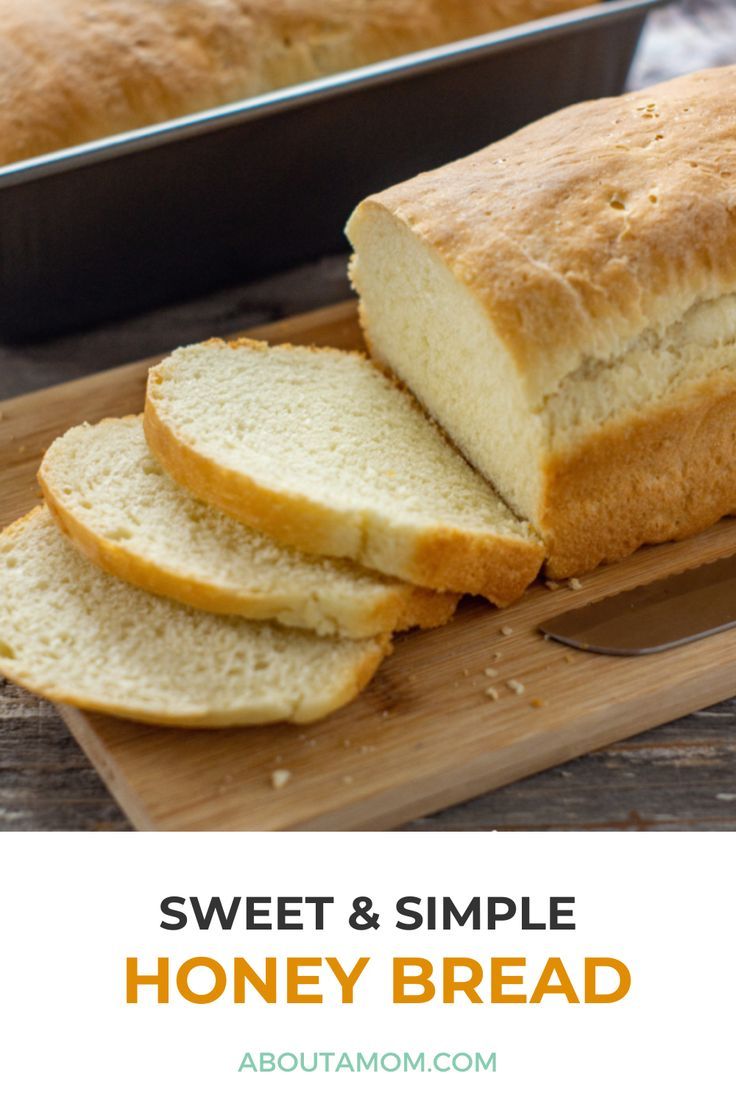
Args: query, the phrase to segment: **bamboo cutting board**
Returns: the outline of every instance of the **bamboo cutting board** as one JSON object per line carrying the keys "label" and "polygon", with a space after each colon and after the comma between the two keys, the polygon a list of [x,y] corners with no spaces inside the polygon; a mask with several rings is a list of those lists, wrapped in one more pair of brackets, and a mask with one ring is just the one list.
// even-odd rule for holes
{"label": "bamboo cutting board", "polygon": [[[284,725],[251,729],[200,731],[157,728],[62,708],[65,721],[136,827],[143,829],[371,829],[392,827],[678,717],[736,693],[736,629],[660,655],[632,658],[609,657],[573,651],[541,637],[536,625],[555,613],[736,551],[736,521],[728,520],[685,542],[641,550],[625,562],[600,569],[584,580],[581,592],[535,585],[514,609],[498,612],[482,601],[465,600],[452,624],[433,631],[403,635],[367,690],[356,702],[316,725],[300,728]],[[54,437],[74,423],[141,410],[148,362],[129,365],[0,404],[0,524],[5,525],[38,502],[35,474],[42,452]],[[361,343],[352,302],[249,331],[272,340],[357,347]],[[273,789],[270,776],[275,769],[289,769],[292,778],[282,790]],[[504,685],[509,678],[522,682],[526,691],[518,696]],[[495,703],[483,692],[491,683],[501,691]],[[490,666],[499,672],[490,678],[483,671]]]}

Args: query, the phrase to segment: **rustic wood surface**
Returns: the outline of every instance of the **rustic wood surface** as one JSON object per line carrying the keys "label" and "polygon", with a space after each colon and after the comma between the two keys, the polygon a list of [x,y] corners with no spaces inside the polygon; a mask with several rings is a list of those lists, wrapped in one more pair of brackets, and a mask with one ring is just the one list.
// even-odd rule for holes
{"label": "rustic wood surface", "polygon": [[[406,826],[410,830],[539,829],[646,830],[736,830],[736,698],[690,716]],[[347,292],[342,256],[263,281],[90,332],[43,343],[0,348],[0,399],[159,352],[184,342],[241,329],[344,298]],[[130,826],[53,707],[0,680],[0,830],[126,830]],[[736,61],[736,7],[731,0],[689,0],[653,15],[630,81],[637,88],[687,69]]]}

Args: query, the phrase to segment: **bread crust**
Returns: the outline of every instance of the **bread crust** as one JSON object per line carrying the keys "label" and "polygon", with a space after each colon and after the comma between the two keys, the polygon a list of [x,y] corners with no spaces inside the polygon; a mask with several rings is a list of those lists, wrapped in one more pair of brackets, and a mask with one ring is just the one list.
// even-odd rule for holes
{"label": "bread crust", "polygon": [[105,0],[103,5],[80,0],[0,0],[0,165],[243,99],[273,89],[583,5],[589,0],[273,0]]}
{"label": "bread crust", "polygon": [[[370,680],[383,659],[393,650],[389,633],[364,641],[365,655],[351,668],[346,670],[343,681],[331,694],[320,699],[316,696],[308,704],[301,701],[275,703],[269,708],[244,707],[239,709],[186,712],[161,711],[151,707],[138,707],[72,693],[52,684],[35,679],[30,673],[18,670],[19,662],[0,652],[0,675],[30,691],[58,703],[132,720],[175,727],[196,728],[224,727],[282,722],[291,723],[311,723],[342,707],[358,695]],[[38,506],[6,528],[0,535],[4,540],[11,537],[36,521],[45,507]]]}
{"label": "bread crust", "polygon": [[704,530],[724,516],[736,512],[736,391],[731,380],[718,375],[699,382],[658,410],[635,413],[598,431],[569,453],[551,458],[546,467],[546,486],[541,515],[548,558],[545,569],[552,578],[580,575],[603,563],[622,559],[640,546],[686,537]]}
{"label": "bread crust", "polygon": [[269,619],[327,634],[332,633],[358,639],[414,628],[428,629],[444,624],[452,618],[460,595],[434,591],[391,580],[393,591],[378,602],[340,609],[339,617],[315,607],[309,594],[305,594],[302,606],[294,605],[287,610],[277,596],[225,587],[164,568],[85,526],[76,515],[65,507],[43,462],[37,476],[45,501],[58,526],[86,557],[104,571],[144,590],[205,611],[226,615],[237,615],[256,620]]}
{"label": "bread crust", "polygon": [[619,97],[577,104],[542,119],[472,155],[399,184],[363,201],[350,220],[358,220],[374,204],[410,228],[443,262],[480,303],[509,355],[510,369],[519,376],[533,410],[588,358],[608,362],[645,331],[670,325],[696,303],[736,291],[736,65],[697,73]]}
{"label": "bread crust", "polygon": [[519,597],[540,570],[544,553],[541,543],[512,536],[473,534],[454,528],[438,528],[432,534],[374,533],[358,511],[352,517],[297,494],[277,492],[256,482],[244,473],[225,468],[187,445],[159,415],[152,394],[158,379],[155,366],[149,374],[143,426],[150,449],[171,477],[203,501],[209,502],[237,519],[283,543],[313,554],[346,557],[379,571],[432,590],[479,594],[504,607]]}

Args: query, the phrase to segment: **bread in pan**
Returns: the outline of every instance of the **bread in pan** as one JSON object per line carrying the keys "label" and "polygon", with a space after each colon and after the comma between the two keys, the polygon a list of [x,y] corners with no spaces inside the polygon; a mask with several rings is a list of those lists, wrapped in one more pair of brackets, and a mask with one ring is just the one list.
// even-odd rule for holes
{"label": "bread in pan", "polygon": [[217,339],[178,350],[149,372],[144,423],[149,446],[170,475],[198,498],[212,504],[280,542],[313,554],[343,557],[423,587],[484,595],[501,606],[517,598],[540,570],[542,546],[431,423],[410,396],[360,354],[327,349],[269,345],[245,339],[228,343]]}
{"label": "bread in pan", "polygon": [[96,568],[60,533],[47,509],[41,506],[0,534],[0,674],[59,703],[165,725],[220,727],[284,721],[305,722],[316,720],[348,702],[366,685],[390,647],[388,636],[358,641],[316,635],[267,623],[220,616],[192,609],[133,587]]}
{"label": "bread in pan", "polygon": [[402,378],[470,460],[545,539],[551,575],[579,574],[647,543],[685,537],[736,509],[736,67],[690,75],[640,92],[566,108],[469,157],[397,185],[360,203],[347,228],[355,251],[351,276],[361,298],[362,321],[372,354]]}
{"label": "bread in pan", "polygon": [[263,92],[585,5],[589,0],[101,0],[0,0],[0,165],[247,98]]}
{"label": "bread in pan", "polygon": [[416,626],[429,627],[446,622],[454,612],[458,596],[426,590],[364,570],[346,561],[311,557],[283,546],[196,499],[172,481],[147,448],[140,415],[74,427],[49,446],[38,475],[48,505],[61,527],[94,563],[131,584],[205,610],[279,622],[325,634],[337,634],[359,638]]}

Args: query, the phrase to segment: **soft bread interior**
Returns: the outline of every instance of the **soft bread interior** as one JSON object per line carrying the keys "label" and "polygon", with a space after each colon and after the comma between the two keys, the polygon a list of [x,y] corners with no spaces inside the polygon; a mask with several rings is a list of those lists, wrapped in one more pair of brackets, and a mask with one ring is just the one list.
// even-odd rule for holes
{"label": "soft bread interior", "polygon": [[94,567],[62,536],[45,508],[39,508],[0,534],[0,673],[53,700],[122,716],[168,724],[205,726],[315,720],[348,701],[366,684],[389,646],[386,638],[357,641],[324,637],[263,622],[250,622],[238,617],[223,617],[186,607],[132,587]]}
{"label": "soft bread interior", "polygon": [[541,487],[541,464],[544,428],[541,418],[530,408],[515,367],[479,302],[449,270],[439,256],[398,219],[379,206],[368,203],[359,207],[346,228],[355,250],[350,277],[361,299],[362,322],[373,357],[395,370],[470,461],[490,481],[519,516],[535,520]]}

